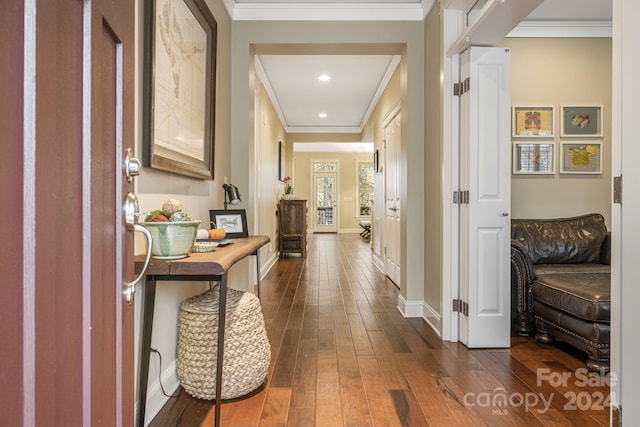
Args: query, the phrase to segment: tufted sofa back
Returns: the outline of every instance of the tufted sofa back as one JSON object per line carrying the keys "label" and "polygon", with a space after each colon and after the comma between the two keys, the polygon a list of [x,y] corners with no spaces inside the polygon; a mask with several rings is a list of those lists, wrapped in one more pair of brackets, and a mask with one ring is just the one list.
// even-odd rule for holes
{"label": "tufted sofa back", "polygon": [[511,237],[523,245],[527,250],[533,264],[557,264],[600,263],[603,244],[607,238],[608,232],[602,215],[593,213],[570,218],[552,219],[515,219],[511,221]]}

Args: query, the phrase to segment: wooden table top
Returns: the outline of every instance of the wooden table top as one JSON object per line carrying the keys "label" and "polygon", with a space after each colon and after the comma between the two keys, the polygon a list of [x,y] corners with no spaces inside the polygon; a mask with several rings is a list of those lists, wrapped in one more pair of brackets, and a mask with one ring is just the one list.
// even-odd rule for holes
{"label": "wooden table top", "polygon": [[[152,256],[147,269],[144,275],[217,275],[224,274],[234,264],[238,261],[255,252],[270,241],[270,237],[258,235],[245,238],[235,238],[232,243],[225,246],[218,246],[211,252],[198,253],[194,252],[190,252],[188,256],[184,258],[172,260],[166,260],[156,259]],[[136,272],[140,271],[144,265],[145,255],[139,255],[135,257],[135,264]]]}

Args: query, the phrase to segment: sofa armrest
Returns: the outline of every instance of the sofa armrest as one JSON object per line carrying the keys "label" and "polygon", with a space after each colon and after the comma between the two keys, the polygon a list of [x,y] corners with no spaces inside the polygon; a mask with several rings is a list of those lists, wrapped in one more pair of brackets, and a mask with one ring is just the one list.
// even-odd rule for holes
{"label": "sofa armrest", "polygon": [[532,334],[534,330],[533,303],[531,292],[531,286],[535,278],[533,272],[533,266],[525,246],[517,240],[511,240],[511,283],[512,301],[516,303],[511,309],[515,311],[514,328],[515,332],[520,335],[527,336]]}

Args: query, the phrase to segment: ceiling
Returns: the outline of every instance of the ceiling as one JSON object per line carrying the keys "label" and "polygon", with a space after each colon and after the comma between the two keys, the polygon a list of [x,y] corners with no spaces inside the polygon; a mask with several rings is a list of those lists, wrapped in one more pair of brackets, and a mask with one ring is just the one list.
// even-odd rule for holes
{"label": "ceiling", "polygon": [[[399,61],[398,56],[388,55],[259,55],[256,69],[287,132],[360,132]],[[225,4],[234,20],[252,19],[273,20],[344,20],[348,19],[369,20],[422,20],[433,4],[434,0],[353,0],[347,1],[331,0],[327,1],[311,0],[225,0]],[[527,17],[525,22],[534,24],[544,21],[551,21],[571,25],[570,21],[580,22],[587,27],[596,21],[610,22],[612,14],[612,0],[544,0],[542,4]],[[318,81],[320,74],[331,75],[330,81]],[[325,113],[327,117],[320,117],[319,113]]]}

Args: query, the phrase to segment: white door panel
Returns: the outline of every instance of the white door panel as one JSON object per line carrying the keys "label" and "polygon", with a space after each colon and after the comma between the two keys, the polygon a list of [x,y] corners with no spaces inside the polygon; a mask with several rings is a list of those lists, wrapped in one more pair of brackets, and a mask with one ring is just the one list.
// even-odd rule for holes
{"label": "white door panel", "polygon": [[465,203],[461,207],[461,299],[468,303],[468,316],[462,316],[460,338],[468,347],[508,347],[510,343],[510,272],[509,268],[510,210],[510,57],[508,49],[472,47],[462,54],[461,63],[462,78],[469,78],[466,91],[461,95],[461,189],[465,191]]}
{"label": "white door panel", "polygon": [[384,129],[385,135],[385,165],[384,167],[385,177],[385,271],[387,276],[396,284],[400,285],[400,251],[401,237],[400,233],[401,227],[400,172],[400,166],[399,161],[400,157],[401,117],[399,112],[387,124]]}

